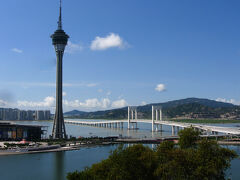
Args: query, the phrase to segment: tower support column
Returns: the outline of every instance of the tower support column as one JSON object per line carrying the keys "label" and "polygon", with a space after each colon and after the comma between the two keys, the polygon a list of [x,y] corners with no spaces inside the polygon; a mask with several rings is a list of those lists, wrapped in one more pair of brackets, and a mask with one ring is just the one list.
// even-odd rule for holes
{"label": "tower support column", "polygon": [[54,45],[57,59],[56,68],[56,109],[54,119],[52,134],[53,139],[60,139],[67,138],[65,126],[64,121],[62,103],[62,86],[63,82],[62,77],[62,64],[64,51],[68,41],[69,36],[66,34],[62,28],[62,9],[61,0],[60,1],[58,28],[51,37],[52,39],[52,44]]}

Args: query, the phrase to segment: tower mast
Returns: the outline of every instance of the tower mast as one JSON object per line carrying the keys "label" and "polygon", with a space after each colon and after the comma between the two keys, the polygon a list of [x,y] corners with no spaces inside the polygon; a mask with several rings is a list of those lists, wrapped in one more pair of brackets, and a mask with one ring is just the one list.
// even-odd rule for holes
{"label": "tower mast", "polygon": [[57,63],[56,64],[56,109],[54,119],[52,134],[53,139],[60,139],[67,138],[67,136],[64,121],[62,103],[62,64],[64,52],[66,46],[68,41],[69,36],[66,34],[62,28],[62,1],[60,0],[59,14],[58,27],[58,28],[51,37],[52,39],[52,44],[53,44],[55,48],[56,58]]}

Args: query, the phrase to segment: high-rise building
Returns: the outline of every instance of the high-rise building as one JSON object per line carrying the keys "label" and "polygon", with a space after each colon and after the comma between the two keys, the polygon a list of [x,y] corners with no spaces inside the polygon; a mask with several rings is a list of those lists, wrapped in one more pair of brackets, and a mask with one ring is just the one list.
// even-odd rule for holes
{"label": "high-rise building", "polygon": [[51,119],[51,115],[50,110],[42,110],[38,111],[28,110],[23,110],[8,108],[0,108],[0,120],[11,120],[9,121],[16,120],[49,120]]}
{"label": "high-rise building", "polygon": [[18,118],[19,109],[13,109],[12,113],[11,120],[17,120]]}
{"label": "high-rise building", "polygon": [[57,59],[56,72],[57,70],[56,85],[56,108],[53,127],[52,133],[52,138],[57,139],[67,138],[66,133],[64,121],[62,105],[62,63],[64,51],[69,37],[64,31],[62,28],[62,5],[61,0],[60,1],[60,8],[58,24],[58,28],[51,37],[52,39],[52,44],[54,45]]}
{"label": "high-rise building", "polygon": [[14,118],[14,114],[15,116],[14,110],[11,108],[5,108],[3,112],[3,119],[6,120],[17,120],[15,119]]}
{"label": "high-rise building", "polygon": [[16,119],[21,120],[27,120],[27,111],[23,110],[18,110],[18,118]]}
{"label": "high-rise building", "polygon": [[4,109],[2,108],[0,108],[0,120],[3,120],[3,113]]}
{"label": "high-rise building", "polygon": [[34,120],[33,115],[33,111],[32,110],[28,110],[27,113],[27,120]]}
{"label": "high-rise building", "polygon": [[43,110],[39,110],[35,112],[35,120],[45,120],[44,111]]}
{"label": "high-rise building", "polygon": [[50,110],[45,110],[44,113],[44,117],[45,119],[43,120],[50,120],[51,119],[51,115]]}

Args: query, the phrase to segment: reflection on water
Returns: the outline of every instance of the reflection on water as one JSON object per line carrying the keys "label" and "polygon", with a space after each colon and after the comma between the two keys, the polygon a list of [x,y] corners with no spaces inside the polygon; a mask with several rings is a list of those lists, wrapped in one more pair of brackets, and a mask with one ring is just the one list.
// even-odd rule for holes
{"label": "reflection on water", "polygon": [[[67,173],[71,172],[83,170],[86,166],[90,166],[95,163],[107,158],[109,156],[109,152],[117,148],[117,145],[111,145],[109,146],[103,146],[87,148],[87,147],[81,149],[76,151],[56,152],[49,153],[29,154],[22,155],[4,156],[0,156],[0,179],[7,180],[17,180],[21,179],[26,180],[66,180]],[[239,170],[240,162],[239,158],[232,161],[232,165],[231,169],[227,172],[227,177],[232,177],[232,179],[240,179],[240,175]],[[228,146],[228,148],[236,150],[240,156],[240,146]],[[155,145],[149,145],[147,146],[154,148],[157,146]],[[125,146],[132,146],[130,144]]]}
{"label": "reflection on water", "polygon": [[55,175],[54,179],[57,180],[62,180],[66,179],[63,177],[65,176],[64,171],[64,159],[65,153],[64,151],[62,152],[57,152],[53,155],[55,156],[54,159],[55,161],[54,172],[55,170],[54,175]]}
{"label": "reflection on water", "polygon": [[[240,179],[239,166],[240,168],[240,159],[238,158],[233,160],[232,160],[231,164],[231,168],[227,170],[226,175],[227,178],[235,180],[236,178],[236,180]],[[236,146],[230,145],[231,146],[226,145],[222,147],[225,147],[236,151],[239,156],[240,156],[240,146]]]}
{"label": "reflection on water", "polygon": [[[107,158],[109,156],[109,152],[115,149],[118,145],[112,145],[110,146],[103,146],[87,148],[82,148],[76,151],[58,152],[49,153],[31,154],[22,155],[4,156],[0,156],[0,179],[7,180],[17,180],[21,179],[26,180],[65,180],[68,172],[72,172],[78,170],[83,170],[86,166],[90,166],[95,163]],[[139,130],[134,130],[128,131],[126,122],[124,128],[125,129],[103,128],[71,125],[67,124],[66,126],[68,134],[77,137],[81,136],[85,137],[92,136],[117,136],[121,133],[123,137],[124,136],[141,137],[139,138],[148,137],[158,137],[162,136],[171,135],[171,126],[163,126],[163,132],[151,132],[151,124],[138,123]],[[232,166],[228,173],[228,177],[232,177],[232,179],[240,179],[239,167],[240,167],[240,159],[236,159],[232,161]],[[48,130],[48,134],[52,133],[51,132],[52,126],[52,122],[48,121],[23,121],[15,123],[28,124],[36,124],[40,125],[49,126]],[[236,151],[240,156],[240,146],[225,146]],[[222,126],[236,126],[236,124],[225,124]],[[155,145],[149,145],[150,147],[155,148]]]}
{"label": "reflection on water", "polygon": [[[71,136],[77,137],[81,136],[84,137],[97,136],[101,137],[112,136],[117,136],[122,135],[122,136],[143,138],[148,137],[154,137],[169,136],[173,133],[172,132],[171,126],[167,126],[163,125],[162,128],[163,131],[154,132],[150,131],[152,130],[152,125],[149,123],[138,123],[138,130],[127,130],[127,123],[124,123],[124,127],[122,128],[106,128],[102,127],[84,126],[68,124],[66,124],[66,130],[68,135]],[[16,121],[16,123],[22,124],[39,125],[48,126],[47,136],[49,136],[51,133],[53,123],[50,121]]]}
{"label": "reflection on water", "polygon": [[83,148],[77,151],[55,152],[48,153],[28,154],[20,155],[4,156],[0,156],[0,180],[66,180],[67,172],[72,172],[78,170],[83,170],[85,167],[90,166],[95,163],[107,158],[109,156],[109,152],[115,149],[117,146],[103,146],[99,147]]}
{"label": "reflection on water", "polygon": [[[151,131],[152,127],[151,123],[138,123],[138,126],[139,130],[132,130],[128,131],[127,128],[127,123],[124,123],[124,127],[123,129],[119,128],[106,128],[102,127],[82,126],[78,125],[66,124],[66,130],[68,135],[71,136],[77,137],[81,136],[84,137],[97,136],[101,137],[112,136],[120,136],[118,135],[136,137],[142,138],[147,137],[157,137],[168,136],[172,135],[172,131],[171,126],[162,125],[162,131],[154,132]],[[22,124],[39,125],[48,126],[47,136],[49,136],[51,133],[53,123],[50,121],[14,121],[17,123]],[[232,124],[211,124],[215,126],[231,127],[235,127],[239,124],[234,123]],[[78,119],[73,119],[76,120]]]}

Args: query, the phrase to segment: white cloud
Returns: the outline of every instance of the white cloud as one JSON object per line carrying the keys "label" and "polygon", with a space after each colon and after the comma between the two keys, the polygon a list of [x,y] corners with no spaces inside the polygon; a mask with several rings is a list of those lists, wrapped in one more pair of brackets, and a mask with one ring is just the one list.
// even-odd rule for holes
{"label": "white cloud", "polygon": [[90,48],[92,50],[105,50],[109,48],[113,48],[115,47],[119,48],[123,48],[126,47],[127,43],[123,41],[123,40],[119,35],[114,33],[111,33],[105,37],[101,37],[97,36],[92,42]]}
{"label": "white cloud", "polygon": [[113,102],[112,103],[112,107],[115,108],[119,108],[127,106],[128,102],[127,104],[126,100],[122,99],[118,100],[117,100]]}
{"label": "white cloud", "polygon": [[5,101],[0,99],[0,107],[1,107],[5,106],[9,103]]}
{"label": "white cloud", "polygon": [[217,98],[216,101],[221,102],[229,103],[237,105],[240,105],[240,102],[234,99],[229,99],[221,98]]}
{"label": "white cloud", "polygon": [[47,97],[42,101],[37,102],[29,101],[18,101],[17,104],[18,107],[29,107],[33,108],[42,107],[54,107],[55,105],[55,98],[53,96],[49,96]]}
{"label": "white cloud", "polygon": [[94,87],[98,85],[98,83],[90,83],[85,85],[88,87]]}
{"label": "white cloud", "polygon": [[88,99],[83,102],[82,102],[78,100],[71,101],[65,100],[63,100],[64,107],[65,106],[67,107],[78,108],[95,109],[95,108],[102,109],[104,109],[109,107],[111,102],[108,98],[104,98],[100,100],[99,100],[96,98],[91,98],[93,99]]}
{"label": "white cloud", "polygon": [[118,99],[123,99],[124,95],[122,93],[119,97],[118,95]]}
{"label": "white cloud", "polygon": [[10,49],[14,52],[19,53],[23,53],[23,50],[16,48],[12,48],[14,49]]}
{"label": "white cloud", "polygon": [[79,52],[83,50],[83,46],[81,44],[77,44],[73,43],[70,41],[68,41],[68,44],[67,44],[65,52],[71,54]]}
{"label": "white cloud", "polygon": [[102,101],[102,108],[108,108],[111,102],[108,98],[104,98]]}
{"label": "white cloud", "polygon": [[155,89],[157,91],[161,92],[166,90],[166,88],[164,84],[158,84]]}
{"label": "white cloud", "polygon": [[141,104],[143,106],[147,104],[145,101],[142,101]]}
{"label": "white cloud", "polygon": [[[88,99],[82,102],[79,100],[67,101],[69,100],[64,99],[63,101],[63,105],[67,108],[79,108],[92,109],[96,109],[96,108],[100,109],[104,109],[110,107],[111,102],[108,98],[104,98],[100,100],[99,100],[96,98],[91,98],[93,99]],[[35,102],[33,101],[18,101],[17,104],[18,107],[31,108],[39,108],[41,107],[50,108],[55,106],[55,98],[52,96],[48,96],[42,101]],[[1,100],[0,102],[1,104]]]}
{"label": "white cloud", "polygon": [[81,103],[83,102],[78,103],[80,104],[80,106],[88,108],[94,108],[101,107],[101,102],[96,98],[92,98],[94,99],[89,99],[85,100],[85,102]]}
{"label": "white cloud", "polygon": [[62,95],[65,96],[68,94],[65,92],[63,92]]}
{"label": "white cloud", "polygon": [[109,91],[105,94],[108,96],[112,95],[111,94],[111,91]]}
{"label": "white cloud", "polygon": [[101,93],[104,91],[102,89],[98,89],[98,92]]}
{"label": "white cloud", "polygon": [[63,100],[63,105],[67,108],[75,108],[92,109],[101,109],[114,108],[118,108],[122,107],[127,106],[127,104],[126,100],[123,99],[114,101],[111,104],[111,100],[108,98],[104,98],[100,100],[96,98],[91,98],[93,99],[88,99],[83,102],[82,102],[78,100],[69,101],[67,100]]}
{"label": "white cloud", "polygon": [[[111,102],[112,101],[108,98],[104,98],[100,99],[96,98],[92,98],[90,99],[86,99],[85,101],[81,101],[77,99],[75,100],[71,100],[63,99],[63,105],[65,112],[67,109],[67,111],[75,109],[87,110],[91,110],[95,111],[96,110],[100,110],[112,108],[119,108],[127,106],[128,102],[127,104],[126,100],[122,99]],[[54,110],[55,106],[55,97],[51,96],[49,96],[40,101],[25,101],[27,100],[22,101],[18,101],[10,106],[13,107],[17,107],[20,109],[39,109],[39,108],[43,109],[47,109]],[[6,105],[8,104],[0,100],[0,106]]]}

